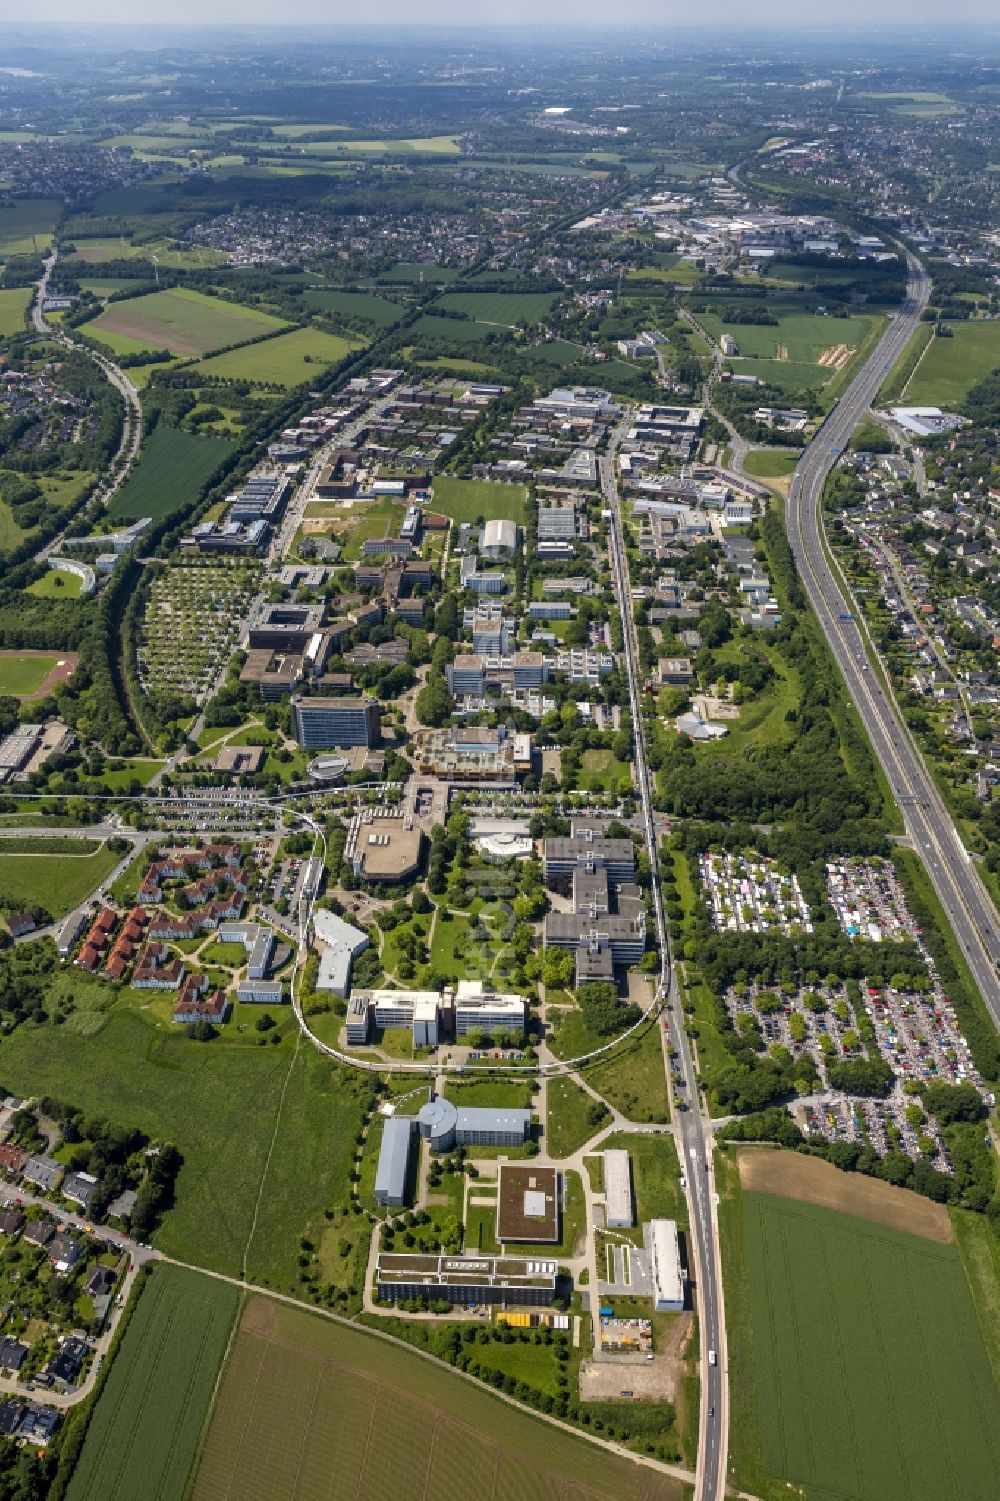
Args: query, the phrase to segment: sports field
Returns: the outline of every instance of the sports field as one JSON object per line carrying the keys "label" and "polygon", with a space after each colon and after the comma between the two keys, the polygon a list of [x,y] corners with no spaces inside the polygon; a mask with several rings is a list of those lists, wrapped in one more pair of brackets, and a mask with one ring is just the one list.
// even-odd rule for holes
{"label": "sports field", "polygon": [[121,355],[154,349],[167,349],[178,356],[199,356],[256,338],[266,332],[287,326],[283,320],[247,307],[184,288],[171,288],[108,305],[98,317],[85,324],[82,331],[103,342]]}
{"label": "sports field", "polygon": [[161,1501],[181,1501],[238,1305],[238,1290],[195,1272],[172,1266],[157,1266],[142,1291],[98,1401],[67,1493],[68,1501],[131,1501],[140,1496]]}
{"label": "sports field", "polygon": [[0,876],[0,905],[10,910],[40,906],[55,918],[64,915],[86,898],[114,868],[121,857],[108,850],[105,845],[92,854],[51,854],[7,853],[0,839],[0,861],[2,865]]}
{"label": "sports field", "polygon": [[45,680],[58,664],[60,657],[56,654],[48,655],[43,653],[11,651],[0,653],[0,696],[28,697],[37,693]]}
{"label": "sports field", "polygon": [[129,521],[144,517],[160,518],[197,499],[203,485],[233,449],[233,444],[225,438],[204,436],[161,425],[154,429],[144,444],[137,465],[115,497],[109,510],[109,517],[115,521]]}
{"label": "sports field", "polygon": [[257,344],[219,354],[200,362],[198,369],[210,374],[226,378],[263,382],[289,388],[302,384],[322,373],[324,367],[337,363],[353,350],[362,347],[365,341],[359,338],[349,339],[304,327]]}
{"label": "sports field", "polygon": [[489,519],[508,519],[523,525],[526,518],[526,491],[521,485],[462,479],[442,474],[434,478],[432,489],[432,509],[459,522],[473,522],[479,516]]}
{"label": "sports field", "polygon": [[54,198],[18,199],[0,208],[0,258],[22,254],[31,254],[35,246],[40,251],[47,250],[51,244],[52,234],[63,208],[62,201]]}
{"label": "sports field", "polygon": [[808,1496],[849,1501],[969,1501],[994,1495],[1000,1464],[1000,1398],[957,1249],[820,1207],[745,1190],[742,1199],[758,1439],[763,1463],[768,1473],[806,1488]]}
{"label": "sports field", "polygon": [[960,410],[969,390],[1000,364],[1000,321],[983,320],[948,324],[953,336],[933,338],[908,383],[902,400],[908,405],[937,405],[949,410]]}
{"label": "sports field", "polygon": [[545,318],[556,300],[556,294],[535,292],[521,293],[458,292],[445,294],[436,305],[445,310],[465,313],[472,319],[482,323],[509,327],[521,323],[535,323]]}
{"label": "sports field", "polygon": [[0,336],[8,336],[21,332],[25,326],[25,315],[33,297],[33,290],[29,288],[17,288],[0,291]]}
{"label": "sports field", "polygon": [[191,1492],[193,1501],[274,1501],[295,1496],[296,1501],[383,1501],[390,1496],[440,1501],[626,1501],[680,1501],[681,1484],[512,1407],[460,1375],[373,1335],[255,1296],[247,1304],[223,1376]]}
{"label": "sports field", "polygon": [[340,314],[367,320],[379,327],[387,327],[399,320],[406,310],[402,305],[381,297],[364,293],[321,288],[310,288],[305,291],[303,301],[314,311],[335,315]]}

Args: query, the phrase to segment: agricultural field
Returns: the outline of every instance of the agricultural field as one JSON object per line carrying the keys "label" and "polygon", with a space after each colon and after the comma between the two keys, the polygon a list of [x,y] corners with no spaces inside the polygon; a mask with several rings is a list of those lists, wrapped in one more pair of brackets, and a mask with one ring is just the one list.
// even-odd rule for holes
{"label": "agricultural field", "polygon": [[680,1501],[681,1484],[505,1404],[478,1385],[410,1350],[316,1315],[254,1297],[247,1304],[223,1376],[192,1489],[192,1501],[216,1501],[235,1496],[296,1496],[297,1501],[327,1501],[333,1476],[338,1495],[378,1501],[400,1489],[400,1455],[406,1454],[405,1494],[459,1501],[473,1495],[485,1501],[518,1501],[527,1495],[544,1501]]}
{"label": "agricultural field", "polygon": [[380,328],[388,327],[399,320],[407,309],[402,305],[378,296],[357,292],[311,287],[304,292],[303,301],[313,311],[334,316],[340,314],[355,318],[365,319]]}
{"label": "agricultural field", "polygon": [[364,347],[364,340],[333,335],[313,328],[295,330],[241,349],[233,349],[200,362],[197,368],[205,373],[225,378],[260,382],[291,389],[321,375],[325,367],[338,363],[354,351]]}
{"label": "agricultural field", "polygon": [[418,318],[408,329],[408,335],[417,340],[439,339],[447,342],[473,345],[482,343],[488,334],[496,333],[501,326],[497,325],[487,325],[479,322],[447,318],[427,313]]}
{"label": "agricultural field", "polygon": [[200,702],[238,641],[242,622],[259,581],[259,564],[212,561],[168,566],[162,569],[153,582],[142,623],[138,657],[139,675],[149,696],[167,693],[189,696]]}
{"label": "agricultural field", "polygon": [[0,258],[32,253],[34,249],[43,251],[49,248],[54,230],[63,208],[62,202],[55,198],[17,199],[0,208]]}
{"label": "agricultural field", "polygon": [[116,522],[127,522],[146,516],[158,520],[197,500],[205,483],[232,451],[233,443],[221,437],[196,434],[161,425],[156,427],[143,444],[138,462],[113,500],[108,513],[110,519]]}
{"label": "agricultural field", "polygon": [[166,349],[178,356],[197,357],[257,338],[262,334],[287,328],[285,321],[256,310],[184,288],[171,288],[108,305],[95,319],[82,326],[81,331],[102,342],[119,355]]}
{"label": "agricultural field", "polygon": [[[185,269],[211,267],[226,263],[228,258],[225,254],[206,246],[183,246],[165,238],[144,242],[129,241],[123,238],[95,238],[75,240],[75,251],[64,259],[70,264],[96,265],[133,260],[156,261],[162,267],[173,269]],[[117,284],[117,289],[124,290],[129,283],[122,281]]]}
{"label": "agricultural field", "polygon": [[25,316],[33,298],[33,288],[16,288],[7,290],[0,290],[0,337],[13,335],[22,331],[25,326]]}
{"label": "agricultural field", "polygon": [[521,485],[462,479],[441,474],[433,479],[431,509],[448,516],[457,522],[474,522],[477,517],[512,520],[523,526],[526,519],[526,491]]}
{"label": "agricultural field", "polygon": [[761,381],[778,388],[787,396],[792,397],[808,390],[818,391],[836,375],[836,371],[810,363],[784,361],[768,358],[727,359],[725,368],[737,374],[755,376]]}
{"label": "agricultural field", "polygon": [[[1000,1398],[957,1248],[814,1205],[746,1190],[741,1193],[744,1252],[741,1269],[748,1321],[733,1318],[732,1375],[756,1399],[747,1414],[766,1474],[807,1488],[810,1494],[875,1501],[900,1493],[916,1501],[991,1495],[1000,1462]],[[934,1439],[928,1443],[927,1423],[933,1413]]]}
{"label": "agricultural field", "polygon": [[97,1404],[67,1493],[68,1501],[131,1501],[139,1495],[149,1495],[153,1476],[157,1501],[181,1501],[195,1454],[204,1415],[210,1403],[239,1303],[239,1293],[232,1287],[189,1270],[171,1266],[158,1266],[153,1269],[141,1293]]}
{"label": "agricultural field", "polygon": [[39,854],[7,852],[0,839],[0,859],[2,866],[0,877],[0,907],[10,911],[41,907],[55,919],[64,915],[91,894],[114,868],[122,856],[113,853],[104,845],[90,853]]}
{"label": "agricultural field", "polygon": [[[816,365],[827,351],[859,348],[871,329],[872,319],[866,315],[837,318],[814,314],[774,310],[779,325],[727,324],[718,314],[709,311],[699,314],[699,321],[717,342],[723,331],[731,333],[742,355],[752,358]],[[819,366],[818,379],[825,380],[839,367],[831,361],[829,367]]]}
{"label": "agricultural field", "polygon": [[970,389],[1000,364],[1000,322],[989,320],[950,323],[951,337],[933,337],[907,383],[901,405],[938,405],[945,409],[959,411]]}
{"label": "agricultural field", "polygon": [[517,293],[462,292],[445,294],[434,305],[448,311],[465,313],[473,320],[481,324],[511,327],[521,324],[536,323],[545,319],[557,299],[556,294],[535,292]]}

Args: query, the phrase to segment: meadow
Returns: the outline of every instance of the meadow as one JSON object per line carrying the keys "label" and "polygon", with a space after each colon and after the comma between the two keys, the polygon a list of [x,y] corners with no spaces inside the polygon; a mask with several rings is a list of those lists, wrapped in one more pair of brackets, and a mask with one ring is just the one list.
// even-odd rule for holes
{"label": "meadow", "polygon": [[523,323],[534,323],[544,320],[556,300],[556,294],[536,292],[512,293],[461,292],[444,294],[435,305],[447,311],[464,313],[479,323],[509,327]]}
{"label": "meadow", "polygon": [[989,320],[950,323],[951,337],[934,337],[910,378],[901,401],[907,405],[937,405],[949,410],[961,411],[962,405],[972,387],[1000,365],[1000,322]]}
{"label": "meadow", "polygon": [[759,478],[776,478],[787,477],[794,471],[800,456],[798,452],[778,451],[766,450],[751,450],[746,454],[744,462],[744,473]]}
{"label": "meadow", "polygon": [[585,1501],[680,1501],[681,1483],[554,1427],[502,1401],[478,1385],[412,1351],[306,1312],[254,1298],[248,1302],[226,1366],[192,1489],[192,1501],[218,1501],[231,1496],[295,1496],[298,1501],[324,1501],[332,1495],[375,1501],[397,1493],[458,1501],[474,1496],[486,1501]]}
{"label": "meadow", "polygon": [[488,334],[497,332],[499,325],[491,326],[480,322],[441,317],[423,313],[408,329],[408,335],[417,340],[438,339],[452,343],[469,344],[481,344]]}
{"label": "meadow", "polygon": [[751,1350],[742,1353],[755,1367],[757,1432],[764,1466],[771,1475],[806,1487],[811,1495],[874,1501],[903,1493],[912,1501],[940,1501],[992,1494],[1000,1463],[1000,1398],[957,1249],[834,1211],[770,1195],[743,1191],[742,1199]]}
{"label": "meadow", "polygon": [[[858,316],[840,318],[797,312],[780,312],[776,310],[778,325],[750,324],[729,324],[715,312],[706,312],[699,315],[699,320],[716,341],[724,329],[732,334],[742,355],[757,358],[776,359],[802,364],[815,364],[820,354],[826,349],[841,345],[857,350],[868,334],[872,321],[870,317]],[[819,381],[825,381],[834,371],[821,368],[817,373]]]}
{"label": "meadow", "polygon": [[206,482],[233,450],[232,442],[219,437],[209,437],[161,425],[156,427],[143,444],[138,463],[112,501],[108,515],[113,522],[130,521],[143,517],[162,518],[198,499]]}
{"label": "meadow", "polygon": [[166,348],[175,355],[199,356],[256,338],[266,332],[287,327],[283,320],[247,307],[184,288],[170,288],[107,305],[96,318],[82,326],[81,331],[103,342],[120,355]]}
{"label": "meadow", "polygon": [[33,290],[29,288],[17,288],[13,289],[0,290],[0,336],[10,336],[21,332],[25,327],[25,316],[33,298]]}
{"label": "meadow", "polygon": [[108,850],[105,846],[90,854],[51,854],[7,853],[0,840],[0,859],[3,865],[0,880],[0,906],[9,910],[42,907],[55,918],[64,915],[86,898],[108,875],[121,857]]}
{"label": "meadow", "polygon": [[474,522],[480,514],[487,519],[508,519],[524,525],[526,518],[526,491],[521,485],[462,479],[441,474],[433,479],[431,509],[460,522]]}
{"label": "meadow", "polygon": [[588,749],[583,753],[578,787],[582,790],[593,791],[631,792],[633,785],[631,764],[618,760],[611,749]]}
{"label": "meadow", "polygon": [[547,1154],[556,1159],[562,1159],[572,1156],[604,1125],[608,1124],[608,1117],[599,1120],[599,1106],[592,1096],[569,1076],[558,1076],[548,1080],[544,1148]]}
{"label": "meadow", "polygon": [[49,248],[54,230],[63,208],[62,202],[55,198],[17,199],[0,208],[0,258],[23,254],[31,254],[34,248],[43,251]]}
{"label": "meadow", "polygon": [[68,1501],[130,1501],[139,1495],[156,1496],[157,1501],[181,1501],[198,1443],[203,1417],[210,1403],[239,1302],[239,1293],[228,1285],[176,1266],[155,1266],[141,1292],[93,1415],[67,1494]]}
{"label": "meadow", "polygon": [[767,384],[778,388],[788,396],[792,397],[807,390],[820,391],[826,383],[832,379],[836,372],[831,369],[814,364],[765,358],[742,358],[727,361],[727,367],[737,374],[754,376]]}
{"label": "meadow", "polygon": [[216,355],[199,363],[198,370],[223,378],[262,382],[289,388],[302,384],[322,373],[325,367],[338,363],[354,350],[363,347],[364,340],[337,336],[312,328],[295,329],[265,341]]}
{"label": "meadow", "polygon": [[405,307],[388,299],[365,293],[312,287],[304,291],[303,300],[314,311],[335,316],[339,314],[364,319],[381,328],[387,327],[398,321],[406,311]]}
{"label": "meadow", "polygon": [[[166,237],[148,241],[131,241],[122,237],[96,237],[74,241],[76,248],[66,259],[71,264],[100,266],[107,263],[133,260],[156,261],[161,268],[185,269],[211,267],[227,263],[225,253],[200,245],[188,246],[178,245]],[[124,280],[119,285],[119,290],[124,290],[127,284]]]}
{"label": "meadow", "polygon": [[621,1111],[628,1119],[640,1122],[667,1122],[668,1112],[664,1059],[659,1037],[660,1023],[655,1022],[614,1055],[586,1067],[584,1077],[615,1108]]}
{"label": "meadow", "polygon": [[[298,1237],[306,1224],[343,1196],[361,1110],[352,1091],[357,1079],[290,1041],[262,1050],[224,1032],[208,1045],[194,1042],[172,1023],[153,1020],[148,992],[125,992],[113,1003],[97,1029],[80,1036],[71,1025],[23,1025],[0,1043],[0,1068],[7,1086],[25,1092],[49,1092],[75,1101],[85,1113],[99,1113],[175,1143],[183,1157],[174,1206],[152,1239],[166,1254],[232,1275],[238,1275],[246,1253],[247,1275],[259,1283],[293,1293],[299,1289]],[[263,1182],[260,1210],[254,1227],[254,1207]]]}

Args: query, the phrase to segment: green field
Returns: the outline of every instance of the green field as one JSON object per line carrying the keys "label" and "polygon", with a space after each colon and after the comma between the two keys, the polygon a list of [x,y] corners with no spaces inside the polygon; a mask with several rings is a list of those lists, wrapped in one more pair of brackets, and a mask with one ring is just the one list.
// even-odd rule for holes
{"label": "green field", "polygon": [[600,1104],[570,1076],[557,1076],[547,1082],[547,1116],[545,1126],[545,1150],[552,1158],[561,1159],[570,1157],[604,1126],[610,1125],[610,1116],[601,1112]]}
{"label": "green field", "polygon": [[673,1218],[684,1228],[689,1222],[684,1192],[680,1186],[680,1168],[673,1137],[623,1133],[610,1136],[601,1143],[601,1150],[623,1149],[628,1151],[631,1159],[637,1224],[656,1218]]}
{"label": "green field", "polygon": [[159,519],[198,499],[204,484],[234,448],[228,439],[199,435],[161,425],[155,428],[143,445],[138,463],[114,499],[108,513],[113,521],[129,521],[144,517]]}
{"label": "green field", "polygon": [[335,315],[340,314],[368,320],[380,328],[388,327],[399,320],[406,310],[403,306],[387,299],[365,293],[319,288],[308,288],[304,294],[303,300],[313,311]]}
{"label": "green field", "polygon": [[0,258],[23,254],[31,254],[35,246],[40,251],[48,249],[51,243],[52,234],[63,208],[62,202],[55,198],[18,199],[0,208]]}
{"label": "green field", "polygon": [[519,293],[460,292],[444,294],[434,306],[450,311],[466,313],[472,320],[486,324],[510,327],[522,323],[534,323],[544,320],[556,299],[556,294],[535,292]]}
{"label": "green field", "polygon": [[764,450],[751,450],[746,454],[743,467],[746,474],[760,478],[779,478],[789,476],[795,468],[800,456],[799,452]]}
{"label": "green field", "polygon": [[[228,1030],[208,1045],[192,1042],[170,1022],[156,1023],[148,993],[125,991],[92,1035],[74,1036],[69,1025],[22,1026],[0,1042],[0,1075],[8,1088],[51,1093],[73,1100],[84,1112],[98,1112],[175,1143],[183,1156],[174,1206],[153,1239],[169,1255],[230,1274],[238,1274],[246,1251],[249,1277],[288,1292],[299,1288],[298,1238],[306,1224],[344,1196],[354,1139],[362,1115],[351,1089],[357,1081],[310,1050],[293,1052],[294,1043],[260,1049]],[[254,1228],[254,1208],[263,1183],[259,1212]]]}
{"label": "green field", "polygon": [[99,340],[121,355],[164,348],[177,355],[199,356],[256,338],[266,332],[287,327],[285,321],[256,310],[184,288],[171,288],[110,304],[94,319],[82,326],[82,331]]}
{"label": "green field", "polygon": [[1000,1466],[1000,1400],[960,1258],[954,1245],[942,1245],[830,1210],[766,1194],[742,1192],[751,1350],[742,1353],[755,1370],[757,1427],[763,1464],[770,1474],[806,1487],[810,1496],[868,1501],[905,1496],[908,1501],[963,1501],[993,1495]]}
{"label": "green field", "polygon": [[609,1058],[588,1066],[585,1071],[586,1080],[615,1108],[630,1120],[641,1122],[667,1122],[668,1115],[664,1060],[660,1040],[660,1023],[656,1021],[621,1050]]}
{"label": "green field", "polygon": [[67,1493],[68,1501],[132,1501],[141,1495],[160,1501],[181,1501],[239,1304],[239,1292],[228,1285],[179,1267],[156,1266],[143,1288],[98,1401]]}
{"label": "green field", "polygon": [[425,286],[448,284],[456,280],[460,274],[457,269],[422,263],[399,263],[377,279],[383,283],[418,284],[423,279]]}
{"label": "green field", "polygon": [[1000,364],[1000,322],[983,320],[948,324],[953,336],[944,338],[934,337],[907,384],[901,405],[937,405],[947,409],[960,411],[970,389]]}
{"label": "green field", "polygon": [[0,336],[9,336],[21,332],[25,326],[25,316],[33,298],[33,288],[17,288],[6,290],[0,290]]}
{"label": "green field", "polygon": [[382,1501],[389,1497],[434,1497],[441,1501],[526,1501],[680,1501],[681,1483],[653,1469],[645,1468],[503,1402],[481,1386],[411,1350],[374,1338],[369,1332],[254,1297],[247,1306],[226,1365],[192,1489],[193,1501],[247,1498],[328,1501],[332,1497]]}
{"label": "green field", "polygon": [[[778,325],[728,324],[715,313],[710,311],[699,314],[699,320],[716,341],[724,330],[732,334],[741,354],[752,358],[787,361],[793,363],[814,364],[825,349],[841,345],[857,349],[868,334],[872,321],[870,317],[856,316],[836,318],[815,314],[778,312]],[[829,379],[835,371],[819,367],[818,376],[820,380]]]}
{"label": "green field", "polygon": [[29,586],[27,592],[40,597],[66,600],[80,597],[83,589],[83,580],[81,576],[62,568],[58,569],[53,568]]}
{"label": "green field", "polygon": [[292,331],[257,344],[231,350],[200,362],[197,368],[205,373],[231,379],[257,381],[289,388],[302,384],[321,375],[325,367],[338,363],[354,350],[364,347],[361,338],[346,339],[311,327]]}
{"label": "green field", "polygon": [[[123,238],[96,238],[75,240],[76,251],[65,259],[71,264],[84,265],[97,265],[130,260],[154,260],[162,267],[179,269],[209,267],[225,264],[228,258],[224,253],[205,246],[180,246],[165,238],[147,242],[131,242]],[[122,282],[119,289],[124,290],[127,283]]]}
{"label": "green field", "polygon": [[36,694],[45,679],[56,666],[60,658],[58,654],[48,655],[20,655],[15,652],[2,652],[0,656],[0,695],[23,697]]}
{"label": "green field", "polygon": [[481,344],[489,334],[498,332],[498,325],[487,325],[479,322],[447,318],[424,313],[407,329],[408,336],[416,340],[439,339],[451,343],[470,344]]}
{"label": "green field", "polygon": [[0,906],[9,909],[42,907],[53,917],[60,917],[76,906],[97,888],[122,857],[103,847],[91,854],[14,854],[5,852],[0,841],[0,859],[3,863],[0,878]]}
{"label": "green field", "polygon": [[486,519],[508,519],[524,525],[526,518],[526,493],[523,486],[486,481],[462,479],[441,474],[433,480],[431,509],[448,516],[459,522],[474,522],[480,514]]}
{"label": "green field", "polygon": [[580,790],[593,791],[630,792],[633,786],[631,764],[618,760],[611,749],[598,749],[585,750],[582,757],[580,778],[577,784]]}
{"label": "green field", "polygon": [[754,376],[770,385],[777,387],[790,396],[809,390],[819,391],[834,376],[834,372],[814,364],[758,358],[746,358],[726,361],[726,367],[736,374]]}

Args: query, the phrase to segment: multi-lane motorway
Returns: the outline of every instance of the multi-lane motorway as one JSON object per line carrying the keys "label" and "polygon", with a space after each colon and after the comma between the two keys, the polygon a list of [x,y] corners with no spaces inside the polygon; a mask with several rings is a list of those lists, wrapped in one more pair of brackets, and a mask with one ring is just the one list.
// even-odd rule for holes
{"label": "multi-lane motorway", "polygon": [[702,1366],[696,1501],[719,1501],[725,1490],[728,1419],[728,1386],[725,1373],[726,1348],[721,1267],[709,1128],[701,1112],[692,1055],[686,1043],[683,1015],[664,917],[651,787],[642,720],[640,663],[618,488],[615,473],[615,454],[628,421],[616,428],[601,464],[601,482],[608,519],[609,549],[613,582],[621,614],[624,638],[624,656],[633,722],[636,783],[640,799],[643,828],[651,865],[651,898],[661,963],[658,994],[664,1003],[664,1014],[678,1048],[676,1062],[684,1081],[684,1093],[690,1108],[677,1110],[676,1139],[679,1159],[686,1177],[690,1229],[687,1236],[691,1270],[696,1286]]}
{"label": "multi-lane motorway", "polygon": [[907,835],[920,856],[995,1023],[1000,1027],[1000,986],[996,964],[1000,958],[1000,920],[975,863],[962,844],[951,817],[876,663],[869,659],[869,645],[827,557],[823,539],[822,496],[826,478],[891,367],[901,355],[927,303],[931,285],[923,268],[910,256],[907,298],[875,349],[817,433],[795,471],[790,488],[787,515],[789,539],[809,600],[819,619],[903,817]]}

